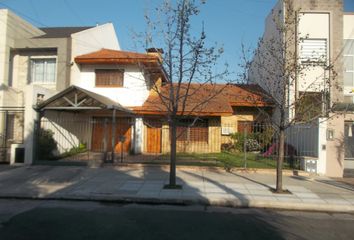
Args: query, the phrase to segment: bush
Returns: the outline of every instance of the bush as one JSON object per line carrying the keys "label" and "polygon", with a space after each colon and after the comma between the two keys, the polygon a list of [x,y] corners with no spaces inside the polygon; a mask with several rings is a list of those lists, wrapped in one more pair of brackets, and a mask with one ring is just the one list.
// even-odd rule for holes
{"label": "bush", "polygon": [[67,151],[59,156],[62,158],[69,157],[75,155],[79,153],[82,153],[86,151],[87,149],[87,148],[85,143],[79,143],[79,145],[77,146],[72,147],[69,151]]}
{"label": "bush", "polygon": [[55,153],[58,149],[57,147],[57,143],[53,137],[54,136],[54,132],[48,129],[40,129],[38,139],[38,158],[41,160],[50,160],[55,159]]}
{"label": "bush", "polygon": [[221,151],[226,152],[231,152],[235,151],[235,145],[232,143],[225,143],[221,144]]}
{"label": "bush", "polygon": [[246,151],[258,151],[262,148],[261,147],[257,140],[255,139],[246,139]]}
{"label": "bush", "polygon": [[265,151],[273,144],[274,140],[273,142],[275,132],[273,128],[269,126],[262,129],[262,133],[261,131],[258,136],[260,141],[259,140],[260,147],[262,151]]}
{"label": "bush", "polygon": [[234,142],[233,145],[235,149],[235,151],[240,152],[244,152],[244,145],[246,142],[246,151],[258,151],[262,148],[261,147],[257,139],[257,136],[260,134],[254,133],[248,133],[245,138],[245,136],[244,133],[236,132],[238,133],[235,133],[231,134],[231,138],[233,141]]}

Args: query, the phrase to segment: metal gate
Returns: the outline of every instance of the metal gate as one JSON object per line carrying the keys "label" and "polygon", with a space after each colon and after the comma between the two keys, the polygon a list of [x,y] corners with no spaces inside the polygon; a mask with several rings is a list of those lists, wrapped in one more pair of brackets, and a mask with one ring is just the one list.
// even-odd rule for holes
{"label": "metal gate", "polygon": [[[19,107],[4,107],[0,109],[0,163],[10,163],[11,145],[14,144],[23,144],[24,117],[24,113],[23,108]],[[19,161],[23,161],[20,158]]]}

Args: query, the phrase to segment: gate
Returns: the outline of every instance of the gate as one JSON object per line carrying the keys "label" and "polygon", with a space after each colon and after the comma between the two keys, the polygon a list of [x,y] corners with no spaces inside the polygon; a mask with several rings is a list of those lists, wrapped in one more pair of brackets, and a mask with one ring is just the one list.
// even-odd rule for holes
{"label": "gate", "polygon": [[[24,117],[24,113],[23,108],[17,107],[7,107],[0,109],[0,163],[10,163],[11,145],[14,144],[23,144]],[[18,157],[14,159],[16,163],[17,162],[23,162],[23,155],[22,157],[17,153]]]}

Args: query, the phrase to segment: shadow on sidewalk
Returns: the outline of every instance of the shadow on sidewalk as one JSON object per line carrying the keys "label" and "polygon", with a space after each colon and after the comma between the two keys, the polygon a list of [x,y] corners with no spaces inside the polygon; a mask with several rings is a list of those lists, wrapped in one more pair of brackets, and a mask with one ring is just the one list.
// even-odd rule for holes
{"label": "shadow on sidewalk", "polygon": [[[140,203],[166,204],[176,196],[175,191],[179,192],[179,199],[182,198],[183,191],[179,190],[165,190],[161,188],[168,182],[169,173],[164,168],[159,166],[153,167],[105,167],[99,168],[51,166],[35,166],[31,167],[19,167],[11,170],[9,174],[0,173],[0,197],[38,198],[51,199],[75,199],[81,196],[80,200],[92,200],[98,197],[103,201],[106,200],[111,202],[124,203],[132,203],[139,198],[145,201],[135,201]],[[248,206],[249,200],[245,195],[213,179],[200,175],[195,172],[190,172],[181,170],[176,173],[184,174],[211,184],[236,197],[244,206]],[[277,240],[283,238],[276,227],[268,223],[263,218],[254,218],[253,223],[264,232],[272,236],[277,236]],[[177,176],[177,182],[195,198],[201,199],[205,204],[208,200],[205,196],[206,193],[191,185],[181,177]],[[88,214],[85,218],[81,212],[77,221],[85,224],[86,219],[92,219]],[[176,217],[179,215],[168,212],[164,219]],[[114,201],[114,196],[121,196],[124,201]],[[62,211],[58,210],[53,216],[60,218]],[[76,219],[75,211],[71,209],[72,215],[69,219]],[[67,213],[62,216],[67,219]],[[181,217],[181,226],[183,226],[183,222]],[[160,195],[155,195],[157,190]],[[32,223],[36,226],[36,220]],[[162,222],[166,225],[167,220]],[[189,217],[192,219],[193,213]],[[23,216],[27,216],[25,212]],[[31,219],[35,219],[32,215]]]}

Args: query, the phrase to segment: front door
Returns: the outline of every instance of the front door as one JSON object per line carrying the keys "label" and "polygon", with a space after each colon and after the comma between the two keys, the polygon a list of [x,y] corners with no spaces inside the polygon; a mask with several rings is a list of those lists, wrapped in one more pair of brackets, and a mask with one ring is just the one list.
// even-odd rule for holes
{"label": "front door", "polygon": [[162,126],[161,122],[152,120],[148,121],[145,121],[145,124],[147,128],[147,153],[161,153],[161,141],[162,133],[161,135],[162,130]]}
{"label": "front door", "polygon": [[[91,146],[92,151],[96,151],[101,152],[105,151],[104,144],[106,138],[107,145],[107,151],[112,151],[112,119],[108,118],[106,122],[104,118],[94,118],[94,121],[92,135],[92,148]],[[115,138],[116,144],[114,148],[115,152],[120,152],[123,150],[124,153],[129,153],[131,146],[131,127],[129,118],[116,118],[116,125]],[[125,141],[121,141],[123,137]]]}

